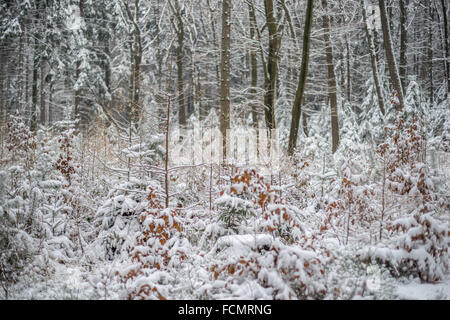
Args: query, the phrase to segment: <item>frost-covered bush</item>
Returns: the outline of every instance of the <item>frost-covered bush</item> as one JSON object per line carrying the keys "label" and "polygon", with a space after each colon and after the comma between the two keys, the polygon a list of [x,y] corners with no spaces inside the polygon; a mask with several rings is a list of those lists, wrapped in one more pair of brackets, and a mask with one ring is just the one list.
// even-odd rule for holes
{"label": "frost-covered bush", "polygon": [[301,208],[305,208],[310,204],[316,202],[316,191],[312,179],[311,170],[314,170],[314,163],[312,160],[311,150],[308,150],[302,143],[295,151],[291,161],[286,161],[282,163],[283,168],[280,173],[280,177],[282,177],[286,180],[285,184],[289,187],[281,186],[283,192],[283,196],[286,201],[287,202]]}
{"label": "frost-covered bush", "polygon": [[255,194],[249,188],[255,188],[255,183],[259,183],[259,179],[255,182],[255,174],[246,171],[242,174],[237,174],[230,179],[230,184],[225,186],[220,193],[220,197],[215,202],[219,215],[219,219],[224,223],[226,228],[237,230],[238,227],[243,223],[245,219],[256,214],[254,207]]}
{"label": "frost-covered bush", "polygon": [[[33,259],[33,257],[36,253],[35,240],[24,230],[24,226],[21,222],[17,227],[11,222],[8,212],[2,210],[0,217],[0,286],[4,289],[6,298],[8,295],[8,288],[11,284],[16,282],[26,267]],[[4,209],[1,206],[0,209]]]}
{"label": "frost-covered bush", "polygon": [[72,242],[69,238],[70,224],[68,215],[71,211],[70,204],[66,202],[63,196],[64,192],[65,178],[57,168],[57,164],[59,153],[58,136],[54,137],[49,132],[43,131],[38,132],[39,147],[36,153],[36,168],[33,173],[33,177],[36,182],[36,187],[39,191],[39,210],[42,215],[43,229],[45,236],[44,246],[43,250],[52,260],[63,263],[69,262],[74,256],[74,246]]}
{"label": "frost-covered bush", "polygon": [[433,183],[430,170],[424,161],[425,141],[421,123],[413,118],[407,124],[403,118],[398,117],[387,141],[379,147],[379,152],[385,158],[386,183],[387,187],[395,196],[396,201],[400,201],[405,204],[387,225],[387,229],[391,237],[377,247],[361,251],[361,258],[378,260],[390,266],[396,275],[412,274],[418,276],[425,281],[434,282],[443,278],[448,269],[448,225],[439,214],[440,211],[438,207],[440,195]]}
{"label": "frost-covered bush", "polygon": [[117,257],[128,257],[131,246],[139,229],[139,217],[148,209],[148,202],[146,199],[146,191],[148,183],[139,179],[134,178],[119,184],[109,192],[106,198],[96,212],[94,219],[94,225],[100,231],[95,241],[96,253],[97,257],[103,259],[111,260]]}
{"label": "frost-covered bush", "polygon": [[12,283],[16,282],[25,271],[36,268],[35,272],[44,266],[36,264],[36,257],[40,252],[42,245],[41,239],[45,237],[43,216],[41,206],[45,200],[36,169],[36,155],[37,141],[35,136],[26,125],[23,118],[16,115],[12,115],[7,125],[8,133],[6,140],[6,156],[1,160],[0,179],[0,283],[5,291],[5,295],[8,296],[8,288]]}
{"label": "frost-covered bush", "polygon": [[373,186],[369,182],[366,174],[366,170],[360,157],[351,149],[347,149],[346,155],[341,157],[337,163],[339,176],[333,183],[333,193],[336,197],[328,205],[326,209],[327,215],[326,219],[321,227],[321,232],[332,228],[339,231],[335,234],[341,242],[347,244],[350,236],[357,237],[363,235],[368,236],[365,231],[369,231],[373,223],[377,218],[377,208],[373,202],[375,195],[375,191]]}
{"label": "frost-covered bush", "polygon": [[139,139],[139,143],[130,146],[122,150],[126,158],[134,159],[136,161],[140,164],[144,165],[150,165],[154,166],[156,164],[161,163],[164,156],[165,151],[162,145],[165,138],[161,135],[150,134],[148,133]]}
{"label": "frost-covered bush", "polygon": [[386,264],[391,269],[393,274],[397,276],[408,275],[418,276],[422,280],[428,282],[435,282],[444,279],[445,275],[448,271],[448,243],[449,230],[448,226],[442,225],[441,222],[433,218],[430,213],[421,213],[417,212],[414,215],[395,220],[389,228],[395,233],[395,237],[390,240],[386,246],[370,247],[360,252],[360,256],[362,260],[372,260]]}
{"label": "frost-covered bush", "polygon": [[35,240],[29,235],[30,230],[33,226],[33,218],[29,211],[29,199],[31,195],[30,182],[26,177],[30,177],[34,159],[34,153],[36,146],[34,135],[29,131],[23,119],[16,115],[12,115],[7,125],[8,129],[8,134],[6,140],[7,155],[1,159],[3,170],[0,170],[0,282],[7,296],[7,287],[12,283],[18,280],[19,276],[25,267],[32,259],[35,252]]}
{"label": "frost-covered bush", "polygon": [[383,135],[384,117],[379,107],[378,103],[375,89],[374,85],[369,85],[368,92],[361,106],[362,111],[359,116],[359,125],[357,131],[353,133],[362,140],[370,144],[378,142],[383,140]]}
{"label": "frost-covered bush", "polygon": [[180,212],[175,209],[165,208],[161,205],[153,188],[150,188],[148,197],[149,209],[141,215],[142,230],[137,237],[136,242],[130,253],[132,264],[118,273],[122,281],[128,286],[127,295],[128,299],[158,299],[162,300],[166,299],[167,291],[164,287],[164,279],[170,278],[170,272],[175,271],[187,255],[186,249],[190,246],[185,239],[181,237],[182,223],[178,216]]}
{"label": "frost-covered bush", "polygon": [[302,233],[302,229],[299,218],[300,213],[298,209],[285,203],[278,192],[273,189],[255,170],[243,170],[243,172],[235,174],[230,180],[230,184],[225,186],[221,192],[221,196],[215,202],[218,208],[220,221],[225,222],[225,228],[231,229],[237,233],[246,233],[254,231],[271,233],[274,237],[281,237],[288,241],[292,241],[298,238]]}
{"label": "frost-covered bush", "polygon": [[10,118],[7,127],[8,133],[6,141],[6,148],[9,156],[2,159],[6,164],[14,162],[18,165],[22,166],[25,170],[30,170],[34,166],[36,145],[36,138],[32,131],[30,131],[23,118],[17,114],[10,115]]}
{"label": "frost-covered bush", "polygon": [[246,235],[231,235],[220,238],[205,258],[209,263],[206,268],[210,275],[209,282],[202,285],[197,289],[199,295],[206,298],[245,299],[291,299],[322,298],[326,291],[324,266],[315,251],[306,250],[296,245],[286,245],[267,234],[248,234]]}
{"label": "frost-covered bush", "polygon": [[94,211],[92,208],[92,200],[90,194],[86,191],[85,182],[83,178],[83,170],[81,166],[80,156],[77,152],[77,147],[80,143],[80,136],[73,127],[61,132],[58,138],[59,149],[58,159],[56,161],[56,169],[60,174],[59,179],[62,184],[59,197],[66,206],[66,213],[68,217],[67,230],[68,236],[71,242],[76,245],[76,249],[81,251],[81,254],[84,255],[87,242],[82,235],[81,229],[88,224],[89,220],[93,217]]}

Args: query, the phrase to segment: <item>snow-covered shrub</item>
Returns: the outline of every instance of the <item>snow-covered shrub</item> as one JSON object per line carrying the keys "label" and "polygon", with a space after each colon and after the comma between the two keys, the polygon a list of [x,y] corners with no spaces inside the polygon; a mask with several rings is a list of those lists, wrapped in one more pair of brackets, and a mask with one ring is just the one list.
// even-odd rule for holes
{"label": "snow-covered shrub", "polygon": [[305,250],[297,245],[286,245],[269,235],[263,234],[248,234],[246,235],[231,235],[220,238],[205,258],[211,262],[206,268],[210,273],[210,283],[202,285],[198,290],[199,294],[204,297],[217,298],[261,299],[291,299],[322,298],[326,291],[324,266],[314,251]]}
{"label": "snow-covered shrub", "polygon": [[16,282],[24,271],[30,268],[35,257],[39,252],[39,244],[38,237],[42,236],[42,221],[39,209],[40,191],[33,179],[33,172],[35,164],[36,136],[27,128],[23,118],[16,115],[12,115],[7,125],[8,129],[8,134],[6,138],[6,156],[1,160],[2,170],[0,170],[0,284],[8,297],[8,288],[12,283]]}
{"label": "snow-covered shrub", "polygon": [[237,229],[246,218],[256,214],[254,207],[254,198],[255,194],[249,189],[251,183],[253,188],[255,175],[250,172],[246,171],[242,174],[237,174],[230,179],[230,184],[225,186],[220,193],[220,197],[215,202],[219,215],[220,220],[225,223],[226,228],[237,230]]}
{"label": "snow-covered shrub", "polygon": [[67,207],[67,215],[70,217],[68,227],[68,234],[70,239],[84,255],[85,251],[86,241],[81,234],[82,226],[88,224],[88,221],[95,215],[91,205],[91,196],[86,190],[79,158],[75,156],[76,145],[79,145],[79,136],[73,127],[61,132],[58,139],[59,147],[59,156],[56,162],[56,168],[60,173],[61,180],[63,184],[60,195],[64,203]]}
{"label": "snow-covered shrub", "polygon": [[66,180],[66,186],[70,186],[72,183],[72,177],[75,173],[76,165],[73,161],[73,157],[72,152],[73,152],[72,147],[74,137],[74,133],[73,129],[69,129],[69,130],[62,132],[60,137],[58,140],[60,152],[59,157],[56,163],[56,169],[63,175]]}
{"label": "snow-covered shrub", "polygon": [[360,254],[362,259],[374,259],[390,265],[396,275],[411,274],[419,276],[422,280],[431,282],[441,280],[448,269],[448,226],[438,215],[439,211],[437,205],[439,196],[432,181],[429,168],[424,161],[425,143],[422,128],[419,121],[411,118],[407,124],[403,118],[397,117],[396,125],[387,142],[379,147],[379,153],[386,158],[387,187],[395,196],[397,200],[405,203],[402,211],[387,224],[387,231],[391,233],[391,238],[385,241],[384,245],[365,250]]}
{"label": "snow-covered shrub", "polygon": [[287,161],[282,164],[285,167],[283,171],[286,173],[287,182],[290,187],[283,191],[283,195],[286,201],[295,205],[301,208],[305,207],[316,200],[316,194],[313,187],[312,178],[310,171],[314,164],[310,155],[303,144],[295,150],[292,161]]}
{"label": "snow-covered shrub", "polygon": [[6,297],[8,296],[8,287],[17,281],[27,265],[32,261],[34,254],[36,254],[35,247],[35,241],[24,229],[24,225],[22,221],[16,228],[16,221],[11,220],[11,214],[0,206],[1,211],[0,214],[0,286],[4,289]]}
{"label": "snow-covered shrub", "polygon": [[42,215],[43,227],[43,231],[45,234],[45,239],[43,251],[48,258],[59,263],[66,263],[72,260],[75,255],[74,250],[75,246],[69,238],[70,230],[70,225],[69,214],[72,209],[69,203],[65,202],[64,191],[65,178],[57,168],[57,162],[58,152],[54,147],[54,143],[57,138],[53,138],[44,131],[40,136],[40,147],[37,152],[36,169],[33,176],[36,181],[36,187],[39,191],[39,210]]}
{"label": "snow-covered shrub", "polygon": [[2,160],[8,163],[14,162],[22,166],[25,170],[29,170],[33,167],[35,159],[36,142],[36,138],[33,132],[30,131],[23,118],[17,114],[10,115],[10,118],[7,127],[8,133],[6,141],[6,147],[9,157]]}
{"label": "snow-covered shrub", "polygon": [[423,119],[427,110],[428,104],[424,101],[419,84],[414,80],[409,82],[406,92],[404,100],[405,109],[402,114],[408,118]]}
{"label": "snow-covered shrub", "polygon": [[165,289],[161,287],[161,282],[168,278],[171,270],[175,270],[186,257],[186,248],[188,245],[181,235],[182,224],[180,219],[178,218],[179,210],[168,208],[163,208],[158,199],[154,189],[150,188],[148,197],[149,205],[149,209],[141,215],[141,221],[143,229],[136,239],[136,243],[130,253],[132,264],[122,272],[118,273],[124,283],[129,285],[128,295],[128,299],[166,299]]}
{"label": "snow-covered shrub", "polygon": [[380,155],[387,156],[387,187],[393,192],[400,195],[405,195],[409,193],[415,185],[415,177],[417,173],[417,166],[422,166],[424,158],[424,138],[420,123],[415,119],[410,119],[408,124],[403,118],[398,117],[394,126],[386,127],[388,137],[388,141],[378,147]]}
{"label": "snow-covered shrub", "polygon": [[413,215],[402,218],[396,220],[388,227],[395,235],[387,245],[380,245],[376,247],[370,247],[360,252],[359,255],[362,260],[372,260],[386,264],[395,276],[410,275],[418,276],[422,280],[428,282],[435,282],[443,279],[448,271],[448,244],[449,228],[436,219],[429,213],[423,213],[417,212]]}
{"label": "snow-covered shrub", "polygon": [[272,203],[267,205],[267,209],[264,211],[263,218],[259,224],[259,231],[271,233],[275,237],[279,237],[289,243],[293,242],[301,236],[304,232],[304,230],[299,219],[300,211],[293,206],[289,206],[281,202],[279,203]]}
{"label": "snow-covered shrub", "polygon": [[148,183],[139,179],[132,178],[130,181],[123,182],[119,184],[111,190],[97,211],[94,218],[94,226],[99,229],[99,233],[95,242],[97,258],[112,260],[116,257],[120,257],[123,253],[124,257],[128,257],[133,242],[135,238],[135,234],[139,229],[139,217],[147,210],[148,202],[146,199],[146,191]]}
{"label": "snow-covered shrub", "polygon": [[122,150],[126,158],[133,159],[133,161],[143,166],[150,165],[155,166],[155,164],[162,163],[162,159],[164,158],[164,153],[165,151],[162,145],[164,140],[163,135],[158,135],[146,133],[143,137],[139,137],[139,143],[130,146]]}
{"label": "snow-covered shrub", "polygon": [[326,208],[327,216],[321,227],[320,231],[325,231],[332,227],[340,231],[335,234],[341,242],[347,244],[349,240],[350,235],[357,237],[361,235],[363,230],[368,230],[377,217],[376,208],[373,203],[375,192],[372,186],[368,182],[361,161],[352,149],[347,149],[346,156],[338,161],[340,176],[334,183],[334,191],[336,195],[336,199],[330,202]]}
{"label": "snow-covered shrub", "polygon": [[[221,196],[215,202],[218,208],[220,220],[226,224],[226,228],[230,228],[238,233],[246,233],[255,230],[270,233],[276,237],[281,237],[288,241],[292,241],[300,236],[302,230],[299,219],[299,211],[293,207],[286,204],[277,192],[254,170],[245,170],[241,173],[238,173],[230,178],[230,185],[226,185],[221,192]],[[245,226],[251,222],[250,227]]]}
{"label": "snow-covered shrub", "polygon": [[77,143],[77,134],[74,129],[69,129],[62,132],[58,140],[60,150],[58,159],[56,162],[56,168],[64,178],[62,191],[64,198],[64,202],[70,206],[72,215],[77,218],[83,215],[87,215],[92,212],[89,201],[89,196],[85,191],[81,174],[81,167],[78,159],[74,159],[75,144]]}
{"label": "snow-covered shrub", "polygon": [[359,116],[359,125],[357,131],[353,133],[357,136],[362,140],[370,144],[377,142],[382,141],[383,135],[384,117],[379,107],[375,88],[373,84],[371,84],[368,89],[368,93],[362,103],[361,108],[362,111]]}

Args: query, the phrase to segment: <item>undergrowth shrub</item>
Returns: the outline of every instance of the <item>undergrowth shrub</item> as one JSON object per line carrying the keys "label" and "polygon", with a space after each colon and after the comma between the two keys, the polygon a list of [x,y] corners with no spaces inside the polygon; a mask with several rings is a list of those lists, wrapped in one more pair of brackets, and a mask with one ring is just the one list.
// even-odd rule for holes
{"label": "undergrowth shrub", "polygon": [[[207,270],[210,274],[212,285],[205,284],[199,288],[200,295],[220,298],[224,292],[229,292],[233,298],[248,299],[291,299],[320,298],[325,295],[326,289],[324,265],[316,253],[293,245],[289,246],[267,235],[233,235],[220,238],[216,246],[211,253],[212,257],[208,257],[212,262],[207,266]],[[252,290],[242,290],[244,284]],[[248,296],[250,291],[252,295]]]}
{"label": "undergrowth shrub", "polygon": [[[252,232],[269,233],[276,237],[280,237],[287,241],[291,242],[302,234],[302,229],[299,218],[300,211],[292,206],[287,205],[278,192],[273,189],[270,184],[265,181],[264,177],[260,176],[254,169],[250,170],[245,170],[241,173],[237,173],[230,178],[230,184],[224,186],[216,202],[219,212],[219,219],[225,223],[225,227],[231,229],[237,233],[250,233]],[[244,225],[249,223],[250,227]]]}
{"label": "undergrowth shrub", "polygon": [[110,190],[106,198],[96,212],[94,219],[94,225],[99,231],[96,241],[96,252],[99,259],[113,260],[118,257],[123,259],[128,257],[133,243],[136,237],[135,233],[139,231],[139,222],[140,216],[148,209],[148,202],[146,192],[149,183],[139,179],[132,178],[128,181],[120,183]]}
{"label": "undergrowth shrub", "polygon": [[361,235],[365,231],[369,232],[372,225],[377,219],[377,207],[372,203],[375,196],[375,190],[370,184],[365,174],[365,170],[360,161],[352,151],[348,150],[347,155],[340,162],[340,177],[335,180],[334,185],[334,190],[337,197],[330,202],[326,208],[326,217],[321,226],[319,231],[323,232],[328,230],[332,231],[341,243],[348,244],[350,236],[357,237]]}
{"label": "undergrowth shrub", "polygon": [[130,288],[128,292],[128,299],[158,299],[162,300],[166,299],[168,293],[163,286],[164,279],[170,278],[170,272],[176,269],[186,257],[186,252],[187,242],[181,237],[182,223],[179,217],[179,210],[163,207],[157,197],[156,191],[150,187],[148,197],[149,205],[149,209],[140,217],[143,229],[136,239],[136,244],[131,250],[130,256],[133,264],[123,272],[119,274],[122,282],[130,284]]}
{"label": "undergrowth shrub", "polygon": [[406,122],[404,118],[398,117],[393,127],[387,129],[389,135],[386,143],[380,146],[380,153],[386,157],[387,187],[394,195],[397,201],[403,201],[405,205],[402,212],[389,221],[386,228],[390,236],[384,243],[376,247],[370,247],[360,252],[360,258],[367,260],[375,260],[390,266],[394,275],[414,275],[427,282],[441,281],[448,269],[448,239],[449,233],[448,222],[439,218],[438,211],[439,195],[432,181],[429,169],[425,162],[425,140],[422,125],[419,120],[412,118]]}

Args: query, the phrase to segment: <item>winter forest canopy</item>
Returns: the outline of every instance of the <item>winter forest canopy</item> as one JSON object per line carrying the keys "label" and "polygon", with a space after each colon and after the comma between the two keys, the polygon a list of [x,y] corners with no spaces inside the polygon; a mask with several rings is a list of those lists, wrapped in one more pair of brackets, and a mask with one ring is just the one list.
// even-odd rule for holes
{"label": "winter forest canopy", "polygon": [[449,253],[450,217],[450,105],[449,2],[442,0],[0,0],[0,299],[450,299]]}

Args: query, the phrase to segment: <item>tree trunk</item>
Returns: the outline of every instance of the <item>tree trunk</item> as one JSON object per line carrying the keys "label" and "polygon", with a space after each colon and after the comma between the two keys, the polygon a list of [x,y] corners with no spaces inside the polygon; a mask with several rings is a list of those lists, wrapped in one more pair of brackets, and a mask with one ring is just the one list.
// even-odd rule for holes
{"label": "tree trunk", "polygon": [[[301,116],[302,120],[302,125],[303,133],[306,135],[304,136],[308,136],[307,123],[307,115],[303,108]],[[306,95],[304,95],[303,98],[302,105],[305,105],[306,103]]]}
{"label": "tree trunk", "polygon": [[[109,42],[110,36],[108,32],[103,33],[103,62],[104,76],[104,80],[106,92],[106,99],[105,99],[108,106],[108,111],[111,104],[112,99],[111,74],[111,67],[110,63],[111,55],[110,51]],[[106,22],[107,17],[105,13],[103,13],[103,18]]]}
{"label": "tree trunk", "polygon": [[313,0],[308,0],[307,3],[303,40],[302,59],[300,73],[295,97],[293,105],[291,122],[289,140],[288,150],[288,154],[292,156],[295,149],[297,140],[299,125],[300,116],[302,111],[301,108],[306,83],[309,59],[310,39],[311,28],[312,24],[313,6]]}
{"label": "tree trunk", "polygon": [[368,27],[367,22],[367,15],[365,9],[364,0],[361,0],[361,4],[363,17],[364,21],[364,27],[368,45],[369,49],[371,65],[373,78],[376,91],[378,100],[378,104],[381,112],[384,116],[385,113],[384,100],[380,83],[378,71],[378,63],[376,53],[376,49],[374,41]]}
{"label": "tree trunk", "polygon": [[[210,0],[206,0],[207,5],[209,9],[210,15],[210,22],[212,34],[213,42],[213,46],[214,66],[217,82],[218,87],[220,92],[221,81],[220,80],[220,73],[219,58],[216,53],[217,52],[218,44],[217,38],[216,34],[215,21],[213,18],[213,14],[214,14],[213,8],[210,3]],[[215,98],[214,101],[215,103]]]}
{"label": "tree trunk", "polygon": [[[338,112],[336,86],[336,78],[334,70],[332,45],[330,39],[329,20],[328,13],[326,12],[323,17],[324,39],[326,47],[326,57],[328,80],[328,93],[331,110],[331,121],[332,143],[332,150],[333,154],[337,149],[339,144],[339,133],[338,116]],[[327,10],[327,0],[322,0],[322,5],[325,11]]]}
{"label": "tree trunk", "polygon": [[49,86],[49,91],[48,95],[49,99],[48,110],[48,119],[50,126],[54,121],[55,117],[54,112],[54,108],[52,100],[53,88],[53,86],[51,82]]}
{"label": "tree trunk", "polygon": [[346,58],[347,78],[347,86],[346,91],[348,104],[349,102],[351,105],[351,72],[350,53],[350,47],[349,42],[346,35],[345,39],[346,51]]}
{"label": "tree trunk", "polygon": [[[0,50],[0,130],[4,120],[6,120],[6,98],[8,93],[6,81],[5,80],[7,72],[7,67],[8,55],[7,57],[8,50]],[[7,48],[7,46],[8,38],[0,40],[1,47],[3,48]]]}
{"label": "tree trunk", "polygon": [[177,22],[178,20],[177,41],[178,44],[177,49],[177,81],[178,99],[179,111],[178,115],[179,125],[183,127],[186,125],[186,112],[184,92],[183,66],[183,53],[184,31],[184,27],[179,6],[176,1],[177,11]]}
{"label": "tree trunk", "polygon": [[226,133],[230,126],[230,46],[231,4],[231,0],[223,0],[222,15],[221,61],[220,68],[221,73],[220,82],[220,130],[222,135],[223,147],[223,159],[225,160],[227,155],[226,142]]}
{"label": "tree trunk", "polygon": [[32,131],[36,131],[37,127],[37,111],[38,79],[39,56],[38,52],[39,48],[38,44],[37,35],[35,35],[34,44],[33,62],[32,85],[32,96],[31,109],[30,126],[30,130]]}
{"label": "tree trunk", "polygon": [[[80,115],[79,106],[81,102],[81,89],[77,83],[79,79],[81,72],[81,61],[80,59],[76,61],[75,82],[77,89],[75,90],[74,105],[74,112],[73,119],[76,120],[80,120]],[[79,6],[80,18],[83,18],[84,14],[84,0],[79,0]],[[78,127],[79,123],[77,123]],[[80,32],[82,32],[81,29]]]}
{"label": "tree trunk", "polygon": [[384,44],[388,67],[391,81],[394,91],[394,93],[398,99],[398,103],[395,103],[395,106],[399,112],[403,109],[404,103],[403,92],[400,81],[393,50],[390,31],[389,24],[387,18],[386,8],[384,0],[379,0],[380,13],[381,23],[383,35]]}
{"label": "tree trunk", "polygon": [[432,47],[433,41],[433,33],[431,21],[433,20],[433,9],[430,5],[429,9],[429,13],[427,25],[428,27],[428,42],[427,49],[428,65],[429,87],[429,96],[430,106],[434,105],[433,104],[434,89],[433,86],[433,45]]}
{"label": "tree trunk", "polygon": [[[41,125],[45,126],[46,124],[46,119],[47,115],[46,108],[46,86],[45,75],[47,68],[47,62],[45,58],[40,59],[40,117],[39,121]],[[45,21],[47,18],[47,9],[45,4],[43,4],[43,10],[41,22],[45,27]],[[45,35],[45,32],[43,32],[42,42],[45,43],[47,42],[47,39]]]}
{"label": "tree trunk", "polygon": [[447,96],[449,95],[450,89],[450,62],[449,41],[448,24],[447,9],[445,4],[446,2],[445,0],[441,0],[442,9],[443,13],[444,33],[444,39],[445,57],[444,62],[445,60],[445,67],[447,82]]}
{"label": "tree trunk", "polygon": [[42,59],[40,65],[41,68],[40,73],[41,71],[40,78],[40,122],[42,125],[46,125],[46,119],[47,115],[46,110],[46,100],[45,102],[46,94],[46,83],[45,78],[46,66],[47,62]]}
{"label": "tree trunk", "polygon": [[265,117],[267,129],[275,129],[274,101],[275,97],[275,90],[277,78],[278,60],[277,54],[280,41],[277,28],[277,24],[274,15],[274,8],[272,0],[265,0],[264,3],[265,6],[266,22],[269,34],[269,43],[267,65],[267,77],[265,80],[265,95],[264,99],[265,109]]}
{"label": "tree trunk", "polygon": [[24,30],[23,31],[24,27],[25,26],[21,25],[21,30],[19,51],[18,64],[18,95],[17,108],[18,110],[22,110],[23,101],[22,99],[24,83],[23,67],[24,63],[24,51],[23,53],[25,35]]}
{"label": "tree trunk", "polygon": [[[250,91],[252,102],[251,108],[252,122],[253,127],[256,129],[258,128],[257,106],[256,102],[257,98],[257,92],[256,90],[258,78],[258,71],[256,51],[252,44],[250,51],[251,80],[251,89]],[[256,25],[256,18],[254,8],[252,5],[248,4],[249,11],[250,29],[250,37],[252,41],[256,41],[256,35],[255,31]]]}
{"label": "tree trunk", "polygon": [[140,81],[141,77],[142,47],[141,31],[139,25],[139,17],[140,13],[139,8],[139,0],[135,0],[134,7],[134,16],[132,13],[127,2],[124,3],[128,19],[133,25],[133,33],[130,46],[130,58],[131,62],[130,73],[130,102],[129,109],[130,125],[133,121],[135,128],[138,128],[141,113],[140,98]]}
{"label": "tree trunk", "polygon": [[140,97],[141,81],[141,74],[142,52],[142,41],[141,37],[140,28],[138,24],[139,20],[140,11],[139,10],[139,0],[135,0],[135,15],[133,20],[134,22],[134,68],[135,66],[134,79],[135,83],[134,88],[134,99],[133,103],[134,111],[134,120],[137,128],[140,119],[141,113]]}
{"label": "tree trunk", "polygon": [[407,31],[406,27],[407,17],[407,11],[405,5],[405,0],[399,0],[400,12],[400,47],[399,70],[399,74],[402,88],[404,93],[406,91],[407,79],[406,80],[407,70],[407,57],[406,53],[407,49]]}
{"label": "tree trunk", "polygon": [[[24,71],[25,83],[25,109],[27,113],[30,107],[30,58],[30,54],[25,54],[25,61],[24,65],[25,73]],[[25,45],[26,47],[31,46],[31,42],[27,32],[25,32]]]}
{"label": "tree trunk", "polygon": [[[153,22],[156,28],[156,46],[157,50],[156,54],[157,68],[157,79],[162,79],[162,68],[163,56],[161,53],[161,39],[160,34],[161,30],[159,28],[159,24],[158,22],[160,18],[159,5],[160,7],[160,0],[157,0],[154,11],[154,20]],[[158,90],[161,90],[161,87],[162,81],[158,81]]]}

